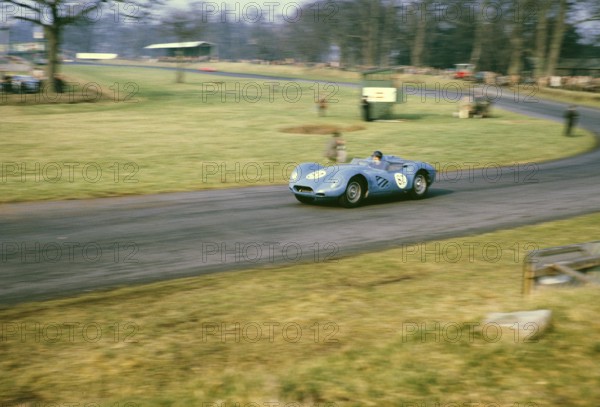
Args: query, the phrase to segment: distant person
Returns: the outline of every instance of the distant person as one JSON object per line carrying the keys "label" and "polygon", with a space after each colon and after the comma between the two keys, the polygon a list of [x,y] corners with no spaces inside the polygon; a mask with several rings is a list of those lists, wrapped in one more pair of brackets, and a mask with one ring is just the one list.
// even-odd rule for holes
{"label": "distant person", "polygon": [[371,110],[370,102],[369,102],[367,97],[363,96],[361,103],[362,112],[363,120],[368,122],[372,121],[371,118],[371,114],[370,110]]}
{"label": "distant person", "polygon": [[318,113],[319,117],[322,117],[326,115],[327,106],[327,102],[325,98],[323,98],[319,100],[317,105]]}
{"label": "distant person", "polygon": [[332,137],[328,143],[325,155],[329,160],[335,162],[342,163],[346,161],[345,140],[341,137],[341,133],[337,131],[332,133]]}
{"label": "distant person", "polygon": [[12,77],[9,75],[5,75],[3,76],[2,85],[2,89],[4,93],[12,93]]}
{"label": "distant person", "polygon": [[55,74],[54,81],[55,89],[57,93],[64,93],[65,81],[62,75],[57,74],[56,76]]}
{"label": "distant person", "polygon": [[576,124],[579,114],[576,109],[576,105],[571,105],[565,112],[564,116],[565,118],[565,136],[571,136],[571,132],[573,128]]}

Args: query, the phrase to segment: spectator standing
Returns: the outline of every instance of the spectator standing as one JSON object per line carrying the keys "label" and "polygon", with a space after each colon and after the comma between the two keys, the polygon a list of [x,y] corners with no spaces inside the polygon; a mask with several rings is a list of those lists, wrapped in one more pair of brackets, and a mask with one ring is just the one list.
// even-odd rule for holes
{"label": "spectator standing", "polygon": [[346,161],[345,140],[341,137],[341,133],[338,131],[332,132],[332,137],[328,143],[327,148],[325,154],[326,158],[334,162],[338,162],[342,163]]}
{"label": "spectator standing", "polygon": [[370,103],[368,100],[367,96],[363,96],[361,103],[362,112],[363,120],[368,122],[371,121],[371,111],[370,113],[371,108]]}
{"label": "spectator standing", "polygon": [[322,117],[326,115],[327,106],[327,102],[325,98],[323,98],[318,101],[317,109],[318,107],[318,113],[319,117]]}
{"label": "spectator standing", "polygon": [[571,132],[573,128],[576,124],[579,114],[577,110],[575,105],[571,105],[565,112],[564,116],[565,118],[565,130],[564,135],[568,137],[571,136]]}
{"label": "spectator standing", "polygon": [[55,85],[55,89],[57,93],[64,93],[65,84],[65,80],[63,76],[58,74],[56,74],[54,79]]}

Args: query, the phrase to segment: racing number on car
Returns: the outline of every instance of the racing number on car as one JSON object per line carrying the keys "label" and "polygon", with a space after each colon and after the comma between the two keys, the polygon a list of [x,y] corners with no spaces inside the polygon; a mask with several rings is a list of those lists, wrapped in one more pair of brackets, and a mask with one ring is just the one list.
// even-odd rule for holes
{"label": "racing number on car", "polygon": [[306,179],[312,180],[316,180],[321,178],[325,176],[327,172],[323,169],[309,173],[306,177]]}
{"label": "racing number on car", "polygon": [[400,189],[405,189],[408,183],[407,177],[404,174],[400,173],[395,173],[394,176],[396,183]]}

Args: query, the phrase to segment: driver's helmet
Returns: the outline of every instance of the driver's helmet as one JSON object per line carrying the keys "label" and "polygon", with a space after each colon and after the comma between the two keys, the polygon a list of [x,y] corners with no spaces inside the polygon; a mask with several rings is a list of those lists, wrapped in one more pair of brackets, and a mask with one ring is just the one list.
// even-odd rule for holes
{"label": "driver's helmet", "polygon": [[381,160],[383,156],[382,152],[378,150],[377,150],[373,152],[372,157],[375,158],[375,157]]}

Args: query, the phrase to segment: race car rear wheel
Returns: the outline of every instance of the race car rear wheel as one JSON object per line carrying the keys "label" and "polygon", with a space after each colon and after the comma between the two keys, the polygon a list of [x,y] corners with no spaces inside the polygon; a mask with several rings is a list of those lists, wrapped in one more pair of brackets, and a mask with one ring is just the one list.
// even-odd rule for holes
{"label": "race car rear wheel", "polygon": [[413,186],[410,192],[411,197],[414,199],[420,199],[424,197],[427,192],[429,186],[426,174],[422,172],[417,173],[413,182]]}
{"label": "race car rear wheel", "polygon": [[361,180],[357,178],[352,178],[349,182],[344,193],[340,198],[341,205],[347,208],[352,208],[360,205],[364,197],[366,192],[366,188],[364,184]]}

